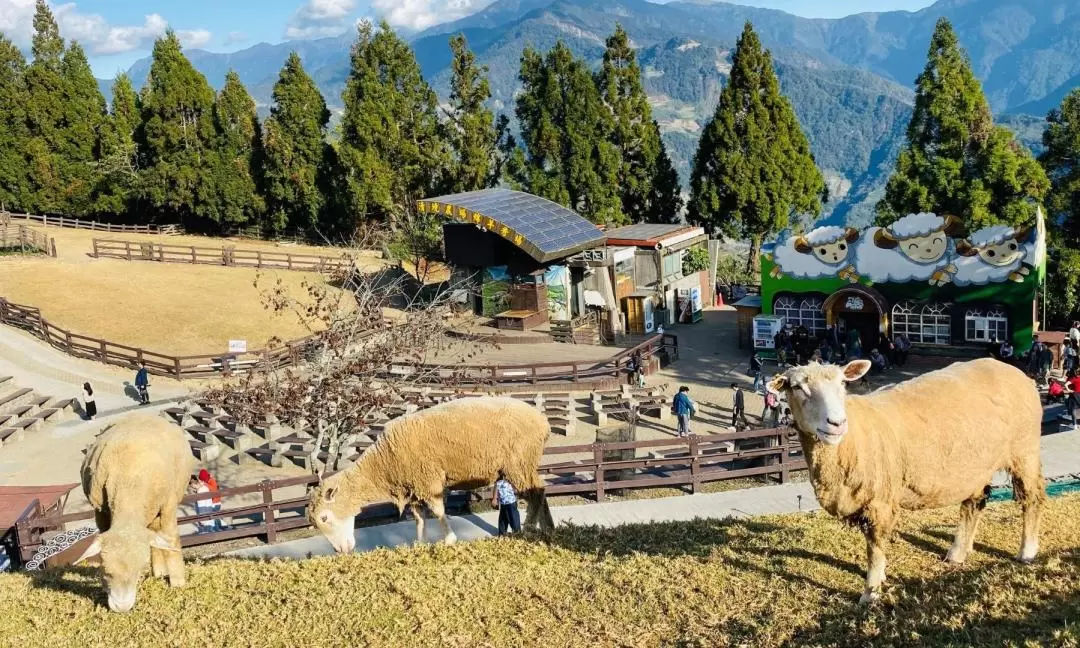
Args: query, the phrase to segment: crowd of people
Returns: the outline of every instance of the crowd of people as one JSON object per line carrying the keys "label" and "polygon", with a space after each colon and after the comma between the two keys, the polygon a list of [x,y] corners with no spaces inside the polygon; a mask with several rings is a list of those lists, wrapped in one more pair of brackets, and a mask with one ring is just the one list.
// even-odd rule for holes
{"label": "crowd of people", "polygon": [[[779,366],[805,365],[812,362],[823,363],[841,363],[856,359],[869,359],[872,364],[872,373],[881,373],[891,367],[901,367],[906,364],[911,347],[911,343],[906,334],[900,333],[891,338],[882,332],[871,346],[866,344],[858,329],[852,328],[843,333],[833,323],[821,334],[813,336],[803,324],[793,327],[789,324],[780,330],[774,337],[774,345]],[[755,376],[754,391],[760,391],[761,359],[756,355],[751,361],[750,373]]]}

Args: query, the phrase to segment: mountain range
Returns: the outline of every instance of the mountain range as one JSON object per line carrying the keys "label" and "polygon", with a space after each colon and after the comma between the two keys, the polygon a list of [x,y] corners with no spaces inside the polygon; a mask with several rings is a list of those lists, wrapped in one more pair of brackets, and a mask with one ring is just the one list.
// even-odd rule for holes
{"label": "mountain range", "polygon": [[[901,144],[913,101],[912,85],[923,68],[930,36],[939,16],[950,19],[999,120],[1014,129],[1025,143],[1037,148],[1045,114],[1080,82],[1080,4],[1074,0],[942,0],[918,12],[863,13],[839,19],[806,19],[779,11],[704,0],[680,0],[661,5],[641,0],[498,0],[476,14],[408,36],[426,76],[443,98],[447,95],[450,57],[448,36],[462,31],[481,62],[489,67],[494,110],[512,115],[520,54],[528,44],[543,51],[561,40],[598,67],[606,38],[621,22],[639,51],[645,85],[670,152],[685,181],[701,128],[712,113],[730,67],[731,48],[748,19],[773,55],[782,89],[791,100],[830,186],[829,222],[867,223]],[[278,72],[290,50],[297,51],[331,106],[340,109],[354,33],[337,37],[257,45],[228,55],[189,49],[188,58],[218,88],[229,69],[235,69],[265,113]],[[145,79],[151,61],[143,58],[128,71],[137,86]]]}

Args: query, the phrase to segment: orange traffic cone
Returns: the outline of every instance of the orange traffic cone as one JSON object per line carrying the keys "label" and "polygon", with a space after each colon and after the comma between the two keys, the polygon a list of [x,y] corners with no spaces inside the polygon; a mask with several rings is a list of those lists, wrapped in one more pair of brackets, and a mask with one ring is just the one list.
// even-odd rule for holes
{"label": "orange traffic cone", "polygon": [[717,292],[716,295],[715,302],[716,300],[716,305],[717,307],[721,307],[725,305],[723,297],[722,292]]}

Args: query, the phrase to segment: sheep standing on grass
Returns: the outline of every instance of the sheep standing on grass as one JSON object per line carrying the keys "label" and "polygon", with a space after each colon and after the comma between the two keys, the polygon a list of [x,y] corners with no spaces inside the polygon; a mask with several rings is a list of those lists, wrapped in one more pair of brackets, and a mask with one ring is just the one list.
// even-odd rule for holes
{"label": "sheep standing on grass", "polygon": [[138,583],[148,562],[155,577],[168,578],[171,587],[182,587],[186,581],[177,524],[177,508],[184,495],[195,463],[189,445],[180,429],[161,418],[144,415],[130,415],[107,429],[87,452],[81,470],[83,491],[94,509],[96,524],[101,533],[75,563],[100,555],[109,608],[117,612],[127,612],[134,606]]}
{"label": "sheep standing on grass", "polygon": [[775,265],[770,275],[777,279],[785,274],[802,279],[815,279],[835,276],[853,283],[858,281],[855,264],[854,244],[859,239],[859,233],[856,229],[831,226],[816,228],[803,236],[789,237],[777,243],[772,254]]}
{"label": "sheep standing on grass", "polygon": [[337,552],[351,552],[355,547],[354,524],[356,516],[365,505],[385,501],[393,501],[401,512],[408,503],[416,520],[418,543],[423,541],[424,520],[422,507],[425,503],[441,524],[446,544],[452,544],[457,540],[445,517],[444,493],[447,488],[472,489],[492,485],[500,471],[528,502],[525,527],[535,527],[538,516],[541,530],[549,530],[553,524],[538,469],[550,428],[547,418],[531,405],[512,398],[500,397],[477,397],[448,402],[390,421],[377,443],[367,450],[353,466],[326,479],[311,493],[307,517],[328,539]]}
{"label": "sheep standing on grass", "polygon": [[1041,402],[1030,380],[1018,369],[989,357],[954,365],[864,396],[846,396],[845,383],[860,379],[871,368],[868,360],[856,360],[843,367],[813,364],[788,370],[770,383],[769,390],[785,394],[790,404],[816,495],[825,511],[861,527],[867,540],[868,569],[862,603],[876,598],[885,579],[885,550],[902,510],[932,509],[960,503],[960,523],[945,560],[961,564],[972,549],[977,523],[985,503],[993,475],[1001,469],[1011,473],[1015,497],[1023,507],[1023,532],[1019,561],[1030,562],[1037,556],[1040,510],[1045,498],[1040,462]]}
{"label": "sheep standing on grass", "polygon": [[936,286],[942,286],[950,282],[957,269],[951,262],[953,246],[950,239],[963,233],[964,229],[961,221],[954,216],[938,216],[932,213],[920,213],[907,215],[885,228],[871,228],[867,230],[857,249],[857,273],[875,283],[925,281]]}

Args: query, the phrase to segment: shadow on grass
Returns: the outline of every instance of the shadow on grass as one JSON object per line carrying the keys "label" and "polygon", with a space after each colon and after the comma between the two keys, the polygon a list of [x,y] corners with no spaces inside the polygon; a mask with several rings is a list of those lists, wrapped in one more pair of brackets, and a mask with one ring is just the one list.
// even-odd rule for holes
{"label": "shadow on grass", "polygon": [[43,589],[65,594],[69,594],[88,599],[96,605],[104,607],[108,604],[101,578],[101,568],[95,564],[85,566],[68,566],[25,572],[35,589]]}
{"label": "shadow on grass", "polygon": [[[1075,646],[1080,638],[1074,623],[1080,615],[1080,592],[1075,587],[1075,573],[1080,567],[1080,550],[1071,550],[1042,556],[1035,565],[1027,566],[1012,562],[992,564],[976,570],[966,569],[945,573],[933,578],[911,577],[898,579],[887,584],[883,601],[868,607],[854,605],[822,610],[814,627],[795,634],[783,645],[793,647],[829,645],[834,646],[997,646],[1008,645],[1049,646]],[[1014,597],[1014,592],[1030,591],[1033,586],[1044,590],[1026,602],[1001,600]],[[1062,583],[1064,572],[1070,572],[1074,575]]]}

